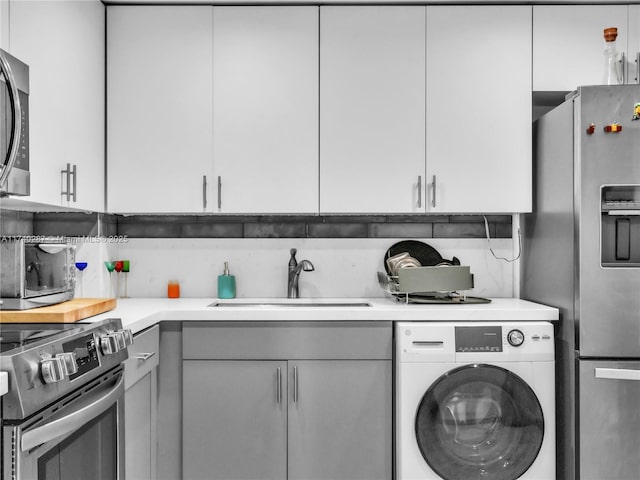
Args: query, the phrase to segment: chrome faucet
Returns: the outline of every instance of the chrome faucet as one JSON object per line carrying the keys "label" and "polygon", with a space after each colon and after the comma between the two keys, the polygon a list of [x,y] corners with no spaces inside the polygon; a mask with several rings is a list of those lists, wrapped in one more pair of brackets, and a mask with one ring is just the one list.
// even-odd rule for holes
{"label": "chrome faucet", "polygon": [[297,249],[293,248],[289,251],[291,255],[288,266],[288,283],[287,298],[299,298],[299,276],[302,271],[314,271],[315,269],[312,263],[307,260],[302,260],[299,264],[295,257]]}

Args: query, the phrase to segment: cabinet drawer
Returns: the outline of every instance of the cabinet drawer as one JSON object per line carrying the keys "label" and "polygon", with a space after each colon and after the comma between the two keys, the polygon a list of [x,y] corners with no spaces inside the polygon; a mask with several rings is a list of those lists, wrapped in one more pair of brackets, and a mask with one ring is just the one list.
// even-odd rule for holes
{"label": "cabinet drawer", "polygon": [[129,358],[125,362],[125,391],[134,384],[159,364],[159,327],[157,325],[134,336],[134,343],[129,348]]}
{"label": "cabinet drawer", "polygon": [[183,327],[183,359],[190,359],[337,359],[392,359],[392,322],[327,322],[184,322]]}

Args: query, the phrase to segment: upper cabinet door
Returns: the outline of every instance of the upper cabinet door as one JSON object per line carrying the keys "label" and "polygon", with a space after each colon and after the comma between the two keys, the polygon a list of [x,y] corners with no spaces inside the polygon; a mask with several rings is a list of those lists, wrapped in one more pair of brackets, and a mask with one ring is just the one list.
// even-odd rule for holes
{"label": "upper cabinet door", "polygon": [[427,11],[427,142],[427,177],[429,184],[428,209],[433,212],[526,212],[531,210],[531,6],[428,6]]}
{"label": "upper cabinet door", "polygon": [[[98,0],[81,2],[55,0],[51,1],[12,1],[9,6],[1,5],[3,28],[0,39],[8,51],[30,66],[30,86],[29,103],[30,129],[29,133],[31,193],[25,200],[52,205],[59,205],[97,211],[104,211],[104,88],[105,84],[104,47],[104,28],[105,6]],[[70,193],[75,192],[75,200],[62,195],[62,190],[67,191],[66,175],[60,173],[68,168],[76,166],[75,191],[73,181],[69,181]]]}
{"label": "upper cabinet door", "polygon": [[108,131],[108,210],[115,212],[200,212],[210,210],[212,175],[212,9],[206,6],[109,6],[107,11]]}
{"label": "upper cabinet door", "polygon": [[533,10],[533,91],[572,91],[582,85],[599,85],[604,83],[605,66],[603,29],[610,27],[618,27],[618,35],[616,42],[617,49],[627,55],[627,59],[633,62],[632,53],[627,53],[627,41],[629,34],[627,25],[628,9],[627,5],[534,5]]}
{"label": "upper cabinet door", "polygon": [[425,6],[330,6],[321,8],[320,70],[320,212],[325,213],[408,213],[425,211],[424,191],[425,173]]}
{"label": "upper cabinet door", "polygon": [[318,7],[244,7],[213,7],[213,160],[216,195],[213,211],[224,213],[318,213]]}

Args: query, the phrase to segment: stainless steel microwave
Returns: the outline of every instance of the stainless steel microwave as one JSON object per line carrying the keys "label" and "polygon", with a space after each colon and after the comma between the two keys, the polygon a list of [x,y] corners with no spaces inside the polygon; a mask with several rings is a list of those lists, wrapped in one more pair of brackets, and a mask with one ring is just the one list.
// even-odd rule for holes
{"label": "stainless steel microwave", "polygon": [[30,194],[29,154],[29,67],[25,64],[5,51],[0,49],[0,196],[15,195],[25,196]]}
{"label": "stainless steel microwave", "polygon": [[68,242],[64,237],[35,237],[2,237],[0,244],[0,290],[1,300],[0,309],[7,310],[22,310],[59,303],[73,298],[75,286],[75,247]]}

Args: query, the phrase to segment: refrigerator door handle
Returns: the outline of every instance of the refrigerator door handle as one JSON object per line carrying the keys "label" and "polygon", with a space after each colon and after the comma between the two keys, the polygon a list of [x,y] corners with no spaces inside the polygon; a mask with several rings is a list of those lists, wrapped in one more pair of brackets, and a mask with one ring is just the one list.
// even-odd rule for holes
{"label": "refrigerator door handle", "polygon": [[628,369],[602,368],[595,368],[595,378],[618,380],[627,380],[640,381],[640,370]]}

